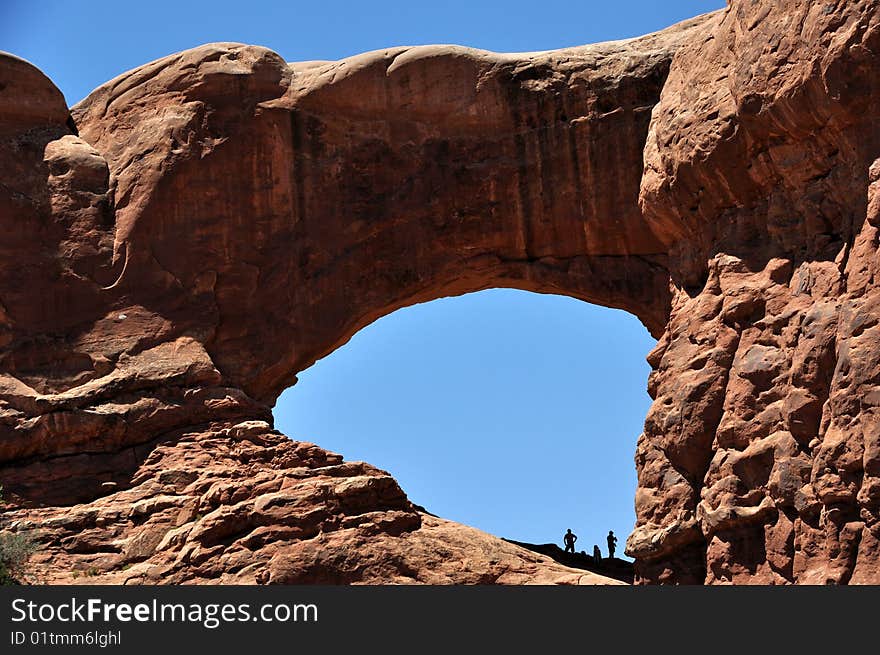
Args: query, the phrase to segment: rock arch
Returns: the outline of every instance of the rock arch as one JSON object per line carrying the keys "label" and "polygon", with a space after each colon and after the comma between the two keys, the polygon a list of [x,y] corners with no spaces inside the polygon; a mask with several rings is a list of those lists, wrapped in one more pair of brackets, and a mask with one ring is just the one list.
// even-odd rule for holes
{"label": "rock arch", "polygon": [[[495,286],[561,293],[634,312],[659,339],[648,389],[655,399],[636,455],[638,524],[628,543],[645,582],[876,582],[878,554],[873,358],[876,185],[878,14],[876,2],[860,1],[826,12],[800,0],[782,3],[730,3],[727,9],[640,39],[549,52],[502,55],[449,46],[387,49],[337,62],[287,63],[267,49],[230,43],[205,46],[142,66],[103,85],[69,113],[54,85],[26,62],[4,55],[0,105],[0,227],[8,236],[0,246],[0,477],[13,498],[16,526],[51,516],[57,507],[84,500],[93,508],[46,538],[61,553],[91,553],[113,578],[123,558],[138,562],[137,576],[174,581],[237,575],[263,581],[343,581],[418,576],[431,560],[432,539],[456,540],[455,528],[426,526],[391,478],[365,465],[345,464],[318,448],[288,443],[268,428],[269,406],[294,375],[376,317],[410,303]],[[367,534],[380,535],[378,549],[360,548],[364,562],[345,561],[339,544],[359,543]],[[421,564],[401,558],[395,539],[422,540]],[[209,472],[221,460],[234,469],[242,492]],[[443,581],[466,581],[484,574],[448,567]],[[317,478],[324,501],[309,496],[296,479]],[[312,503],[312,521],[281,511]],[[141,506],[148,530],[120,509]],[[240,567],[245,551],[265,555]],[[112,529],[123,547],[107,546]]]}

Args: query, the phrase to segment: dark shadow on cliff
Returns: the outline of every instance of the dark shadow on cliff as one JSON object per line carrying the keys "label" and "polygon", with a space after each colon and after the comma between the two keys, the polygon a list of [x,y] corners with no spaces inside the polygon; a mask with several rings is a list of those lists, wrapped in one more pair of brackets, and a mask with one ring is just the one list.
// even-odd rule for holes
{"label": "dark shadow on cliff", "polygon": [[534,544],[501,538],[505,541],[551,558],[557,562],[569,567],[585,570],[628,583],[632,585],[634,578],[633,563],[619,558],[604,558],[598,562],[591,556],[582,551],[574,553],[568,553],[555,544],[551,543],[543,544]]}

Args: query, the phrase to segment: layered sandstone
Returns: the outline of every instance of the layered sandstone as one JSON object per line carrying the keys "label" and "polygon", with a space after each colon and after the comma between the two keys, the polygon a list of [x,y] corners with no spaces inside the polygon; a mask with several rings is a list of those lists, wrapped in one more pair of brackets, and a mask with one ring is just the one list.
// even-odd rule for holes
{"label": "layered sandstone", "polygon": [[556,564],[552,559],[512,545],[485,533],[420,512],[388,474],[362,462],[349,462],[310,443],[295,442],[272,430],[266,422],[254,420],[234,424],[214,423],[171,435],[141,448],[146,454],[136,473],[123,483],[105,482],[100,500],[61,507],[36,507],[13,512],[9,528],[19,531],[36,531],[49,548],[41,549],[30,561],[30,581],[57,584],[217,584],[616,584],[615,580]]}
{"label": "layered sandstone", "polygon": [[161,59],[105,83],[69,113],[59,92],[37,69],[11,56],[0,57],[0,172],[0,476],[8,502],[2,521],[9,530],[39,529],[44,547],[37,568],[43,580],[121,582],[594,582],[598,580],[476,531],[420,513],[386,473],[273,432],[270,406],[295,375],[375,319],[407,304],[498,286],[556,293],[630,311],[657,337],[648,389],[655,399],[636,453],[638,522],[627,544],[642,582],[826,583],[880,582],[880,449],[876,285],[880,215],[880,3],[743,2],[640,39],[538,53],[499,54],[450,46],[394,48],[335,62],[287,63],[269,49],[217,43]]}

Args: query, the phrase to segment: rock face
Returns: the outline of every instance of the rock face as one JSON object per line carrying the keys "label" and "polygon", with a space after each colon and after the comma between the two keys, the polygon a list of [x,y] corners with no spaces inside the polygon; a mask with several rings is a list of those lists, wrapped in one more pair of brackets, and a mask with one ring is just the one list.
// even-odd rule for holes
{"label": "rock face", "polygon": [[35,581],[50,583],[158,584],[163,583],[298,584],[424,583],[429,584],[616,584],[616,580],[559,565],[549,559],[475,530],[416,511],[393,478],[366,463],[344,463],[341,457],[308,443],[295,442],[273,431],[264,421],[204,425],[139,448],[145,454],[136,473],[122,485],[106,482],[101,500],[72,506],[28,508],[16,511],[9,527],[19,531],[37,530],[49,548],[41,550],[31,561]]}
{"label": "rock face", "polygon": [[645,220],[658,233],[676,233],[668,248],[672,300],[668,325],[649,361],[654,369],[648,385],[654,399],[638,449],[637,527],[627,543],[646,580],[722,583],[880,583],[879,425],[874,405],[880,367],[878,292],[873,274],[877,263],[878,184],[880,147],[880,6],[877,2],[821,3],[789,2],[734,2],[676,54],[647,138],[640,200]]}
{"label": "rock face", "polygon": [[626,545],[641,583],[880,583],[880,293],[873,277],[880,266],[880,2],[740,1],[723,10],[639,39],[548,52],[505,55],[448,46],[388,49],[336,62],[287,63],[264,47],[212,44],[149,63],[102,86],[69,112],[55,86],[25,61],[0,56],[0,476],[7,502],[1,523],[10,530],[39,529],[44,550],[34,565],[44,580],[96,582],[601,582],[480,532],[420,513],[386,473],[273,432],[270,407],[298,373],[377,318],[407,304],[498,286],[564,294],[633,312],[660,341],[649,358],[652,405],[637,451],[637,524]]}

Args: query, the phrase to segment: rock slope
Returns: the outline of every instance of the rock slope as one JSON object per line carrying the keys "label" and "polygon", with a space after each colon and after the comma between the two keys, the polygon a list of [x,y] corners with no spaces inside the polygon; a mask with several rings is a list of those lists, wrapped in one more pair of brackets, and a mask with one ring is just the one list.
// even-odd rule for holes
{"label": "rock slope", "polygon": [[660,341],[649,355],[652,405],[637,451],[637,524],[626,545],[642,583],[880,583],[880,455],[877,267],[880,215],[880,2],[732,1],[726,9],[638,39],[539,53],[499,54],[451,46],[392,48],[336,62],[287,63],[268,49],[237,44],[210,44],[147,64],[106,83],[69,112],[55,85],[25,61],[0,55],[0,477],[8,503],[0,520],[7,530],[39,530],[43,548],[34,568],[43,580],[96,582],[601,582],[478,531],[419,513],[388,474],[273,432],[270,406],[298,373],[378,317],[411,303],[498,286],[562,294],[633,312]]}

